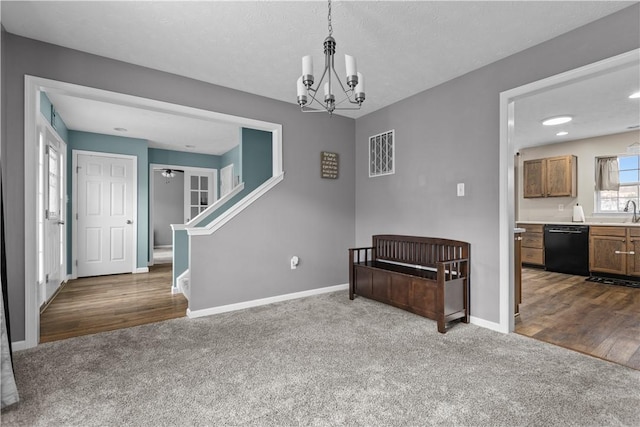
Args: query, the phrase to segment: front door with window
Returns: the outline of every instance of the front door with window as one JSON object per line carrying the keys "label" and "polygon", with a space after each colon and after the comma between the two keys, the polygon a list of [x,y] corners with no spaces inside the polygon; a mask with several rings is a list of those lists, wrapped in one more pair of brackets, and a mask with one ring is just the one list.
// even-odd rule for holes
{"label": "front door with window", "polygon": [[40,224],[39,245],[42,249],[39,255],[43,258],[41,264],[42,271],[40,279],[41,287],[39,300],[40,306],[52,297],[66,276],[65,259],[66,248],[65,241],[66,230],[65,225],[65,213],[66,189],[64,176],[66,153],[66,145],[49,126],[42,124],[39,129],[40,135],[39,143],[41,152],[39,194],[41,202],[39,215],[41,219]]}
{"label": "front door with window", "polygon": [[95,153],[95,155],[85,154],[77,154],[77,251],[77,276],[81,277],[133,272],[135,268],[134,233],[135,207],[134,189],[135,181],[134,162],[132,158]]}

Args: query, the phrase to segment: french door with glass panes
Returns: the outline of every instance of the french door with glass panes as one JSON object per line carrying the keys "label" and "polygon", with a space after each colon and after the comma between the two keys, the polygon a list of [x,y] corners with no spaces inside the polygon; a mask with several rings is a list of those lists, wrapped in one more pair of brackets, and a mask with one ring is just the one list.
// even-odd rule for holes
{"label": "french door with glass panes", "polygon": [[185,187],[184,196],[185,200],[184,209],[185,224],[192,220],[211,205],[217,198],[217,170],[213,169],[190,168],[185,170],[185,176],[184,183]]}

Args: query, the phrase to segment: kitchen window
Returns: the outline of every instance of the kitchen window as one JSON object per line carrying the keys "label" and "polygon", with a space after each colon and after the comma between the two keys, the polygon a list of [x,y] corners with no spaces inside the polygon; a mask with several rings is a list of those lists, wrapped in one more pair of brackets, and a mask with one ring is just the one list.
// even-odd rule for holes
{"label": "kitchen window", "polygon": [[[625,206],[629,201],[634,201],[640,208],[640,155],[621,155],[617,157],[619,186],[618,190],[596,189],[596,202],[597,212],[602,213],[623,213]],[[596,159],[596,169],[598,168],[598,163],[603,159]],[[595,170],[597,175],[599,171]]]}

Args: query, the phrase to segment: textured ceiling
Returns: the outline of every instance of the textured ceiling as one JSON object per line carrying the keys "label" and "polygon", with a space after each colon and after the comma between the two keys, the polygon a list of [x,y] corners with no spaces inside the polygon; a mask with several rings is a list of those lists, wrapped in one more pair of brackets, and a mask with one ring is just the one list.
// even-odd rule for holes
{"label": "textured ceiling", "polygon": [[[240,129],[238,125],[209,120],[205,120],[145,109],[53,93],[47,93],[49,98],[67,127],[74,130],[144,139],[148,140],[149,147],[217,155],[221,155],[240,143]],[[127,129],[125,132],[115,131],[115,127]]]}
{"label": "textured ceiling", "polygon": [[[20,2],[2,0],[2,25],[11,33],[292,103],[296,100],[295,81],[301,73],[301,56],[313,55],[316,67],[323,62],[322,43],[327,34],[327,5],[325,1],[168,2],[164,1],[118,2],[68,1]],[[494,1],[447,2],[401,1],[338,1],[333,4],[333,34],[337,42],[336,71],[343,74],[345,53],[354,55],[367,82],[367,98],[361,111],[340,113],[355,118],[381,108],[629,6],[636,2],[590,1]],[[113,127],[124,127],[131,130],[126,136],[149,139],[152,146],[184,150],[185,140],[197,141],[204,132],[187,133],[194,126],[182,126],[174,119],[172,135],[182,134],[179,142],[148,133],[125,120],[156,122],[146,111],[107,111],[105,105],[94,104],[91,108],[101,108],[99,115],[114,120],[101,125],[86,123],[78,113],[89,106],[74,106],[70,99],[53,100],[61,116],[72,128],[114,134]],[[537,126],[529,126],[528,140],[539,140],[541,135],[534,135]],[[225,140],[231,129],[222,129],[221,134],[213,139]],[[219,152],[227,147],[212,146],[206,152]],[[559,106],[558,99],[547,101]]]}
{"label": "textured ceiling", "polygon": [[[327,34],[327,6],[325,1],[165,2],[97,2],[81,1],[59,2],[22,2],[2,1],[2,21],[8,32],[51,43],[293,103],[296,98],[295,82],[301,73],[301,56],[313,55],[315,64],[322,64],[322,43]],[[354,118],[373,111],[549,39],[630,5],[633,2],[563,2],[499,1],[495,2],[341,1],[333,3],[333,26],[337,47],[336,70],[343,75],[345,53],[354,55],[367,82],[367,98],[362,110],[343,114]]]}
{"label": "textured ceiling", "polygon": [[[517,100],[514,108],[515,122],[514,142],[516,149],[533,146],[625,132],[628,132],[640,125],[640,99],[628,99],[631,94],[640,91],[640,67],[637,62],[634,66],[629,66],[558,87]],[[574,119],[567,124],[552,126],[543,126],[541,122],[549,117],[570,115]],[[564,136],[555,136],[560,131],[569,132]]]}

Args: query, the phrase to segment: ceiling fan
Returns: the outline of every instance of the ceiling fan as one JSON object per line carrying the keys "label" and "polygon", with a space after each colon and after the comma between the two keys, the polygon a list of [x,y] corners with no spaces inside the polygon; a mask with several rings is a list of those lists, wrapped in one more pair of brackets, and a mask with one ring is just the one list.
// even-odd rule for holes
{"label": "ceiling fan", "polygon": [[175,173],[184,173],[184,170],[174,169],[165,168],[161,169],[158,169],[162,171],[161,174],[163,177],[168,178],[173,178],[175,175]]}

